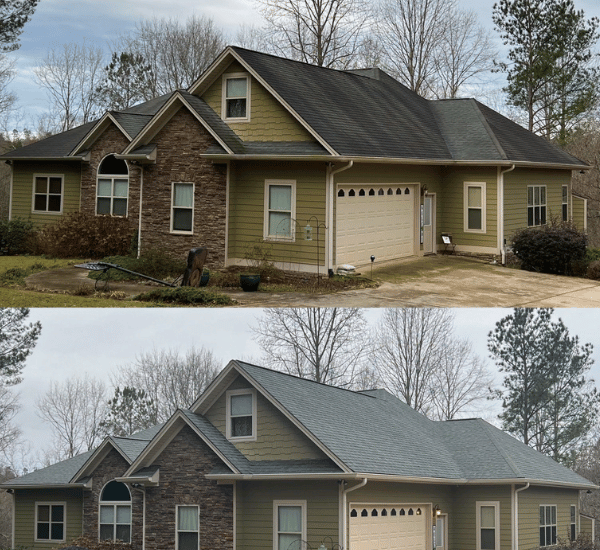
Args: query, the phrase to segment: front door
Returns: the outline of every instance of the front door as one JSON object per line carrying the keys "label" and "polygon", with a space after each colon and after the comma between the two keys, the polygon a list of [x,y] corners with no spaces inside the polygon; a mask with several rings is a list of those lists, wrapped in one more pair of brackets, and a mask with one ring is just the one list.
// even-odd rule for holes
{"label": "front door", "polygon": [[424,254],[431,254],[435,253],[434,242],[435,204],[435,195],[427,195],[424,197],[423,220],[423,246]]}

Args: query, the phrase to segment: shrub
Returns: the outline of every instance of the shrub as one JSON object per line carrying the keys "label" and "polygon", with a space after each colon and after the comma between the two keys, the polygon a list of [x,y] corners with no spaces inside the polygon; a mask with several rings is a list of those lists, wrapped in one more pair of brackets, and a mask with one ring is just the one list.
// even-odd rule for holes
{"label": "shrub", "polygon": [[54,224],[41,230],[38,235],[38,252],[54,257],[65,258],[81,257],[86,258],[100,258],[112,255],[123,255],[129,253],[133,231],[128,219],[124,218],[107,216],[98,216],[80,212],[75,212],[67,215]]}
{"label": "shrub", "polygon": [[586,274],[587,278],[595,280],[600,280],[600,260],[598,260],[590,263],[587,268],[587,272]]}
{"label": "shrub", "polygon": [[35,247],[35,236],[36,232],[33,228],[32,222],[20,219],[8,221],[0,221],[0,251],[6,255],[32,253]]}
{"label": "shrub", "polygon": [[[102,258],[103,262],[118,265],[126,269],[158,279],[164,279],[170,277],[178,277],[182,275],[186,266],[186,261],[174,259],[163,251],[157,250],[147,250],[142,257],[138,258],[130,256],[110,256]],[[106,274],[99,272],[90,272],[90,278],[104,280],[137,280],[139,277],[124,272],[112,269]]]}
{"label": "shrub", "polygon": [[587,240],[585,235],[577,230],[573,224],[566,222],[551,222],[550,224],[539,228],[527,228],[516,232],[512,239],[513,252],[522,263],[522,269],[554,274],[572,274],[574,263],[583,260],[585,256]]}
{"label": "shrub", "polygon": [[554,547],[557,550],[597,550],[598,546],[594,543],[589,535],[585,534],[579,534],[575,540],[564,539],[558,538],[557,543]]}
{"label": "shrub", "polygon": [[228,296],[192,287],[178,287],[172,288],[158,289],[141,294],[133,298],[140,301],[188,305],[231,305],[234,301]]}

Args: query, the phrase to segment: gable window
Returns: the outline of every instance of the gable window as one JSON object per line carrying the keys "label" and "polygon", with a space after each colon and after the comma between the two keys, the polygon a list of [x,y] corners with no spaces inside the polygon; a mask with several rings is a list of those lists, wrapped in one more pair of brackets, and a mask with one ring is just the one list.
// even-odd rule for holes
{"label": "gable window", "polygon": [[98,168],[96,214],[102,215],[127,216],[128,202],[128,192],[129,178],[127,165],[125,161],[121,159],[117,159],[114,155],[109,155],[103,160]]}
{"label": "gable window", "polygon": [[563,184],[562,189],[562,221],[568,221],[568,186]]}
{"label": "gable window", "polygon": [[199,546],[199,506],[177,506],[177,550],[198,550]]}
{"label": "gable window", "polygon": [[306,541],[306,501],[274,501],[274,534],[273,539],[274,543],[273,550],[302,550],[302,541]]}
{"label": "gable window", "polygon": [[194,183],[173,183],[172,188],[171,226],[171,232],[180,233],[193,233],[194,201]]}
{"label": "gable window", "polygon": [[66,505],[63,503],[36,503],[36,541],[61,541],[65,540],[65,509]]}
{"label": "gable window", "polygon": [[129,490],[125,484],[111,480],[104,488],[101,494],[100,501],[99,528],[99,540],[120,540],[127,543],[131,543],[131,496]]}
{"label": "gable window", "polygon": [[242,74],[234,74],[224,77],[223,83],[224,120],[245,121],[249,120],[249,76]]}
{"label": "gable window", "polygon": [[556,505],[540,505],[540,547],[556,545],[557,541],[557,524],[556,520],[557,516],[557,509]]}
{"label": "gable window", "polygon": [[530,227],[544,225],[546,224],[546,211],[547,207],[546,200],[546,185],[537,185],[535,186],[528,186],[527,212],[528,220],[528,226]]}
{"label": "gable window", "polygon": [[485,233],[486,229],[486,183],[481,183],[464,182],[464,231],[468,232]]}
{"label": "gable window", "polygon": [[264,231],[264,238],[270,240],[293,240],[295,232],[295,192],[296,182],[289,180],[267,180],[265,183],[265,208]]}
{"label": "gable window", "polygon": [[477,550],[499,550],[500,546],[499,531],[499,502],[476,502],[477,513],[476,517],[477,527]]}
{"label": "gable window", "polygon": [[63,183],[64,179],[62,175],[58,176],[34,175],[34,181],[33,212],[56,213],[62,213],[63,191]]}
{"label": "gable window", "polygon": [[230,439],[252,441],[256,439],[256,392],[251,389],[244,389],[242,390],[234,390],[228,391],[226,395],[227,401],[226,413],[227,417],[227,438]]}
{"label": "gable window", "polygon": [[576,505],[571,505],[570,508],[570,540],[573,541],[577,538],[577,533],[576,510]]}

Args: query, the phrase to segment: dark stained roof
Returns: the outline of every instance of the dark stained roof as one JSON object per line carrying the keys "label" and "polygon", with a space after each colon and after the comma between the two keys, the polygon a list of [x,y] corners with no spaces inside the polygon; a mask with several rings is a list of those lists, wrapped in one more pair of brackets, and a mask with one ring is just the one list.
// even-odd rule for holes
{"label": "dark stained roof", "polygon": [[134,114],[122,112],[112,112],[110,113],[133,140],[153,117],[153,115]]}

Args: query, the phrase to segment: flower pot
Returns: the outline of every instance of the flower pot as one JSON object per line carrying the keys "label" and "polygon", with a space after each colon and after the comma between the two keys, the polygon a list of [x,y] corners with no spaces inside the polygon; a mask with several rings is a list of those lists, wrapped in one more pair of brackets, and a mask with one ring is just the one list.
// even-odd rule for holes
{"label": "flower pot", "polygon": [[247,292],[253,291],[257,291],[260,281],[260,275],[248,275],[240,274],[240,285],[242,289]]}

